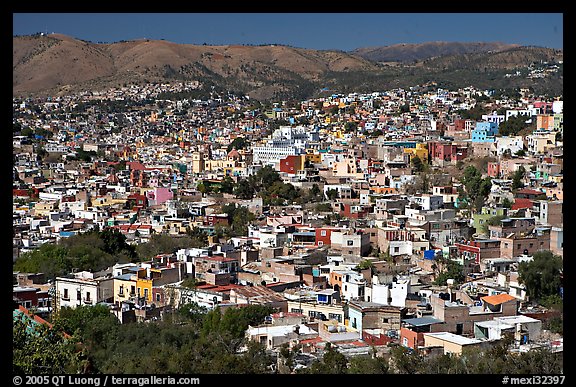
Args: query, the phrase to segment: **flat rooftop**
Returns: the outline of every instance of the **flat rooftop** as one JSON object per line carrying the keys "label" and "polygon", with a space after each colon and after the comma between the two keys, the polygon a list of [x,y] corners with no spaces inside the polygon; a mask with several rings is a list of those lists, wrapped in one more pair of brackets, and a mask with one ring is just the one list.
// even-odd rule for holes
{"label": "flat rooftop", "polygon": [[425,336],[435,337],[436,338],[449,342],[460,345],[464,345],[477,344],[482,342],[481,340],[469,338],[448,332],[435,332],[433,333],[424,333]]}

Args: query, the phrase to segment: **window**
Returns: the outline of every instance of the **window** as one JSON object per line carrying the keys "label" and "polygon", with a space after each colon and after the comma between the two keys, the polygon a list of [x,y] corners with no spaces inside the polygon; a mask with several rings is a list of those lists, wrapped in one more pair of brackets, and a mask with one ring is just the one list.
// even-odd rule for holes
{"label": "window", "polygon": [[145,289],[144,290],[144,296],[147,300],[148,298],[149,289],[147,288]]}
{"label": "window", "polygon": [[133,285],[132,284],[130,294],[133,295],[135,295],[135,286]]}
{"label": "window", "polygon": [[399,247],[394,247],[394,252],[397,253],[399,252]]}
{"label": "window", "polygon": [[79,300],[81,300],[81,292],[78,288],[77,291],[77,295],[76,299]]}
{"label": "window", "polygon": [[326,230],[321,230],[321,236],[326,236],[327,233]]}
{"label": "window", "polygon": [[68,289],[65,288],[64,290],[63,288],[64,292],[63,299],[68,300],[69,300],[69,294]]}
{"label": "window", "polygon": [[408,339],[407,337],[403,337],[402,344],[403,346],[408,347]]}
{"label": "window", "polygon": [[161,301],[161,295],[160,293],[156,293],[156,301],[159,302]]}
{"label": "window", "polygon": [[341,319],[341,315],[339,314],[333,313],[329,313],[328,318],[329,316],[329,319],[333,320],[337,320],[338,322],[342,322]]}
{"label": "window", "polygon": [[119,296],[123,296],[124,294],[124,287],[122,284],[119,288]]}
{"label": "window", "polygon": [[91,301],[91,294],[92,293],[88,292],[86,294],[86,301]]}
{"label": "window", "polygon": [[291,308],[291,313],[297,313],[302,314],[303,312],[303,310],[298,308]]}
{"label": "window", "polygon": [[348,246],[353,246],[354,242],[353,240],[348,240],[347,243]]}

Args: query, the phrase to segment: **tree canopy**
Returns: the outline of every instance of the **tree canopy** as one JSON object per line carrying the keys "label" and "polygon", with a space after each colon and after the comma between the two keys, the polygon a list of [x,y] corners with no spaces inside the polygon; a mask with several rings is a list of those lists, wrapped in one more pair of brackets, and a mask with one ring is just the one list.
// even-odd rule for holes
{"label": "tree canopy", "polygon": [[558,295],[562,284],[561,274],[563,271],[563,261],[561,256],[554,254],[548,250],[534,252],[532,261],[525,261],[520,263],[518,269],[520,280],[526,287],[527,295],[533,300],[539,300],[549,296]]}
{"label": "tree canopy", "polygon": [[97,271],[102,270],[119,262],[129,262],[139,260],[134,246],[128,244],[124,235],[115,229],[106,228],[102,231],[93,230],[62,239],[59,244],[49,243],[43,244],[40,248],[24,254],[14,262],[13,268],[17,271],[37,273],[41,272],[45,274],[47,278],[52,278],[70,273],[74,269],[82,271]]}

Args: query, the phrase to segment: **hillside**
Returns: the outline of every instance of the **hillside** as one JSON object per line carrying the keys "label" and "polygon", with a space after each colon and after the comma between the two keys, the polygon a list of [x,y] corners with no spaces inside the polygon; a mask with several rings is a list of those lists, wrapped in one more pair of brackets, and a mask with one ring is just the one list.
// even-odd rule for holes
{"label": "hillside", "polygon": [[[318,94],[321,89],[329,88],[333,92],[367,92],[398,87],[407,87],[433,80],[447,87],[475,86],[497,88],[526,87],[557,93],[562,90],[562,73],[545,79],[505,78],[505,73],[515,69],[524,69],[536,62],[548,62],[555,63],[563,58],[562,51],[536,47],[514,47],[501,51],[477,52],[437,56],[407,64],[391,65],[374,61],[361,57],[357,49],[354,54],[338,51],[323,51],[275,45],[257,46],[241,46],[233,45],[217,46],[178,44],[162,40],[146,40],[124,41],[108,44],[87,42],[62,35],[53,34],[46,36],[13,36],[13,96],[40,95],[54,95],[83,90],[98,90],[135,83],[199,80],[206,90],[213,86],[236,93],[246,94],[255,99],[308,98]],[[505,49],[507,45],[487,44],[475,45],[477,51],[488,47]],[[430,45],[420,45],[430,53],[435,52]],[[444,44],[435,43],[434,47],[449,47]],[[453,51],[462,44],[450,45]]]}
{"label": "hillside", "polygon": [[449,55],[495,52],[507,50],[519,46],[514,44],[508,44],[497,42],[474,42],[470,43],[458,42],[428,42],[419,44],[397,44],[389,46],[361,48],[354,50],[353,53],[368,60],[379,62],[395,62],[410,63],[420,61],[431,58]]}

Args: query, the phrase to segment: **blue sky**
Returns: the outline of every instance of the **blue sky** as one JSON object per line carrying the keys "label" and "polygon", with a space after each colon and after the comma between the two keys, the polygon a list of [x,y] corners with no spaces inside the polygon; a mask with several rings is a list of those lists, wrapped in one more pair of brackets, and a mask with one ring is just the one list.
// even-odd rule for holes
{"label": "blue sky", "polygon": [[385,46],[400,43],[419,43],[432,41],[485,42],[500,42],[563,49],[563,13],[558,13],[13,13],[13,35],[26,35],[38,32],[59,33],[94,42],[111,42],[144,38],[153,39],[163,39],[177,43],[218,45],[235,44],[283,44],[301,48],[351,50],[361,47]]}

